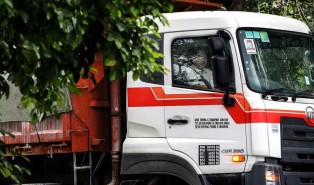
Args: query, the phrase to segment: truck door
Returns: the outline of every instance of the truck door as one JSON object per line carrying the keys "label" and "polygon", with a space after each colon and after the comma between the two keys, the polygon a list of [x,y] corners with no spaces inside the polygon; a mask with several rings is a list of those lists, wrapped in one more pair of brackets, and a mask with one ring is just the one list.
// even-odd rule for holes
{"label": "truck door", "polygon": [[[159,94],[164,98],[165,112],[166,138],[171,148],[188,156],[198,165],[202,174],[221,173],[243,172],[244,168],[245,162],[234,163],[232,158],[237,155],[245,156],[246,152],[245,113],[243,109],[244,101],[240,80],[239,70],[234,68],[236,60],[233,41],[226,40],[226,56],[229,58],[231,79],[231,92],[230,96],[235,98],[235,105],[231,107],[224,106],[222,100],[225,93],[223,90],[215,89],[213,85],[211,66],[211,50],[208,43],[208,39],[213,36],[217,37],[217,29],[210,31],[202,31],[171,33],[165,34],[164,39],[165,65],[171,72],[165,78],[165,86],[160,89]],[[201,61],[205,59],[205,64]]]}

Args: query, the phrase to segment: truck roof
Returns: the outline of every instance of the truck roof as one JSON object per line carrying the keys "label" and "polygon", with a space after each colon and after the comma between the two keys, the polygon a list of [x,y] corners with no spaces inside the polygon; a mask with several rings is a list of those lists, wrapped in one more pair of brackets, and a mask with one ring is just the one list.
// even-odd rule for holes
{"label": "truck roof", "polygon": [[310,33],[310,31],[306,24],[298,20],[290,18],[268,14],[249,12],[223,11],[193,11],[189,12],[185,12],[167,13],[163,15],[168,19],[170,25],[168,26],[159,25],[159,32],[163,33],[168,32],[196,30],[208,29],[229,28],[251,27],[258,28],[264,28],[280,30],[287,30],[295,32],[306,33]]}

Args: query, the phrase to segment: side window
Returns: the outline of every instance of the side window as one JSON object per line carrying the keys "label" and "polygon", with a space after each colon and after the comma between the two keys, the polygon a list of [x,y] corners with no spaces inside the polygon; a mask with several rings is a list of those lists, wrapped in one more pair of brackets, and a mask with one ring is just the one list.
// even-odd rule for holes
{"label": "side window", "polygon": [[[194,89],[219,91],[219,89],[214,89],[213,79],[212,74],[212,62],[211,60],[212,54],[210,46],[209,47],[208,37],[196,37],[192,38],[183,38],[177,39],[172,42],[171,50],[172,60],[172,72],[173,86]],[[229,70],[231,75],[231,86],[234,87],[234,79],[233,66],[229,66]],[[232,65],[230,50],[229,44],[226,48],[226,56],[228,57],[230,65]]]}
{"label": "side window", "polygon": [[205,38],[189,38],[177,39],[173,41],[172,46],[172,63],[173,85],[175,86],[191,88],[200,89],[213,89],[213,82],[211,66],[211,54],[208,42],[208,39],[204,37]]}
{"label": "side window", "polygon": [[[144,74],[143,73],[140,77],[140,80],[144,82],[151,83],[155,84],[164,85],[164,74],[163,74],[159,72],[156,72],[152,73],[152,78]],[[162,33],[160,38],[159,38],[154,35],[150,35],[150,37],[154,38],[158,43],[159,47],[160,48],[158,52],[161,53],[163,53],[163,35]],[[158,58],[157,60],[156,58],[156,63],[161,64],[163,65],[164,63],[163,58]]]}

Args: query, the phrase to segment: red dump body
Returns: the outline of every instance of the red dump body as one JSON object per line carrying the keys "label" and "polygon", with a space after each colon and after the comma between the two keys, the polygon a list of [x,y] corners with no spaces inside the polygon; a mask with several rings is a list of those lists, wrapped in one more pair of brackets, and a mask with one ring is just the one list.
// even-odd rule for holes
{"label": "red dump body", "polygon": [[81,79],[77,84],[78,89],[80,90],[81,94],[71,94],[71,99],[72,111],[63,113],[57,118],[53,116],[48,117],[47,119],[34,125],[27,121],[23,122],[19,121],[2,122],[0,126],[5,130],[9,131],[15,135],[15,139],[8,136],[0,137],[6,144],[11,146],[18,152],[28,155],[47,154],[51,155],[59,153],[84,152],[91,151],[111,151],[110,132],[110,124],[111,120],[110,113],[110,83],[108,79],[109,71],[103,67],[102,56],[98,54],[92,67],[98,70],[94,72],[96,83],[95,85],[91,79]]}

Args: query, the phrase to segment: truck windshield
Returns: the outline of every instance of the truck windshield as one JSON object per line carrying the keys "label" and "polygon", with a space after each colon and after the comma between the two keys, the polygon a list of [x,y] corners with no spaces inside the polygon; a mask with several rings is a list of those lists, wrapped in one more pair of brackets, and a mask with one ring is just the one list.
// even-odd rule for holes
{"label": "truck windshield", "polygon": [[242,29],[238,31],[238,36],[243,59],[243,65],[248,86],[251,90],[265,94],[284,94],[294,96],[303,96],[311,98],[314,98],[314,61],[313,38],[309,36],[297,34],[289,32],[284,32],[264,30]]}

